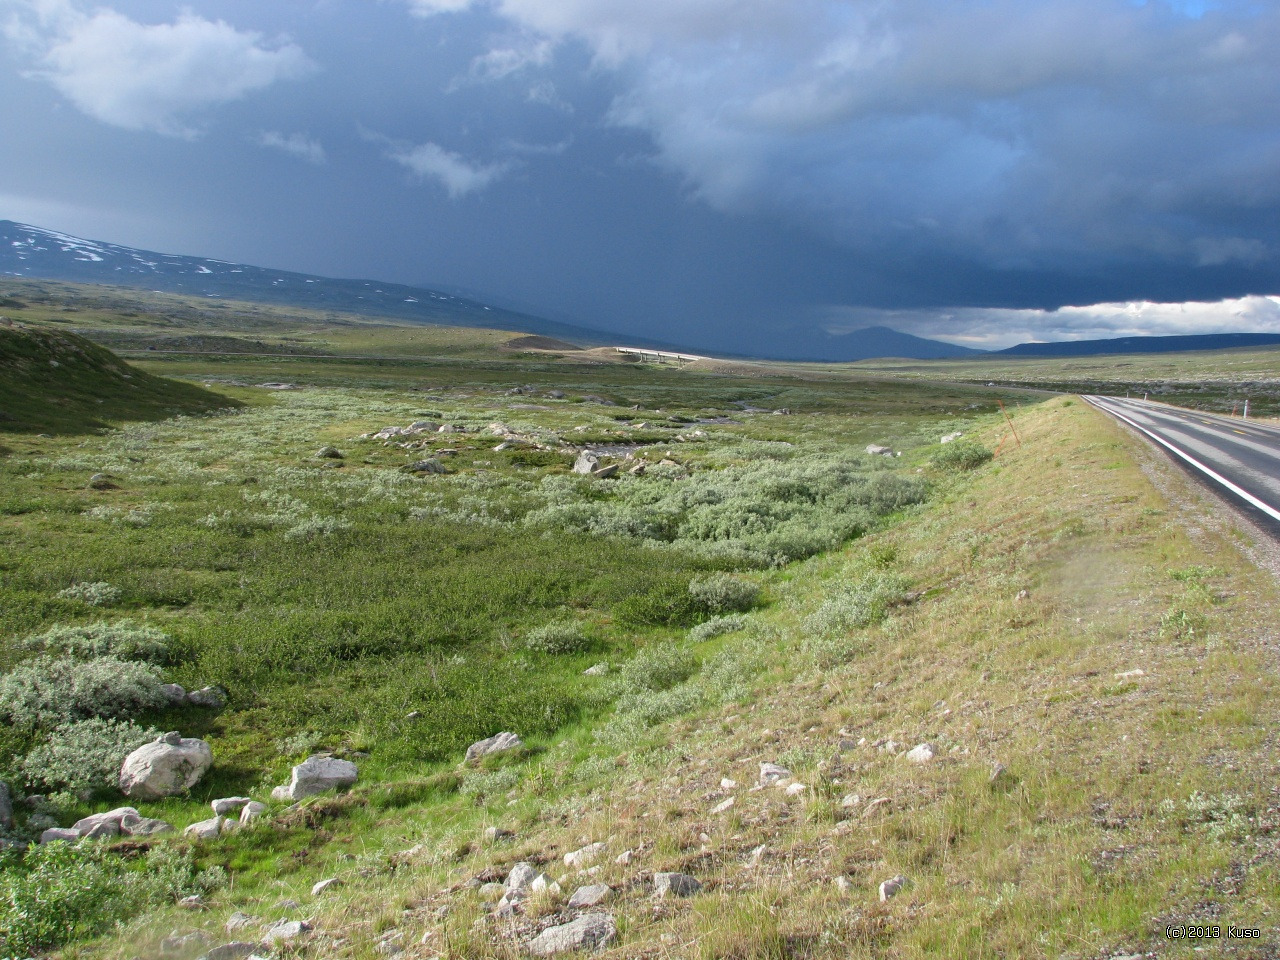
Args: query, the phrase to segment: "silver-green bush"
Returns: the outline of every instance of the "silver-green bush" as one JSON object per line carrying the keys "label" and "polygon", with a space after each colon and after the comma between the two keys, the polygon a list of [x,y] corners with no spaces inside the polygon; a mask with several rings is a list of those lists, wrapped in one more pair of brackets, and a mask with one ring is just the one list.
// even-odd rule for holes
{"label": "silver-green bush", "polygon": [[711,619],[690,629],[688,635],[690,640],[696,642],[703,642],[725,634],[734,632],[744,629],[748,622],[747,618],[738,614],[732,614],[725,616],[718,616]]}
{"label": "silver-green bush", "polygon": [[29,752],[21,762],[20,769],[29,784],[55,791],[64,790],[74,791],[115,787],[122,763],[129,753],[159,736],[160,731],[141,727],[128,720],[92,718],[60,725],[52,730],[45,741]]}
{"label": "silver-green bush", "polygon": [[150,665],[109,656],[87,661],[41,656],[21,664],[0,680],[0,715],[19,727],[52,726],[69,721],[97,717],[122,718],[132,716],[143,710],[162,706],[166,701],[161,691],[156,668]]}
{"label": "silver-green bush", "polygon": [[759,585],[725,573],[715,573],[702,577],[695,577],[689,584],[689,593],[699,604],[712,613],[719,614],[745,611],[754,606],[758,599],[760,590]]}
{"label": "silver-green bush", "polygon": [[123,660],[135,660],[163,664],[167,658],[170,638],[160,630],[127,620],[113,622],[101,621],[81,626],[58,626],[42,634],[32,636],[23,641],[23,646],[30,650],[65,655],[82,659],[111,655]]}
{"label": "silver-green bush", "polygon": [[580,623],[569,620],[557,620],[530,631],[526,636],[524,642],[526,647],[533,651],[550,654],[565,654],[581,652],[589,648],[592,641]]}
{"label": "silver-green bush", "polygon": [[866,627],[883,620],[892,605],[899,602],[906,596],[908,583],[902,576],[881,571],[868,574],[858,581],[838,587],[821,606],[803,622],[807,631],[824,637],[858,628]]}

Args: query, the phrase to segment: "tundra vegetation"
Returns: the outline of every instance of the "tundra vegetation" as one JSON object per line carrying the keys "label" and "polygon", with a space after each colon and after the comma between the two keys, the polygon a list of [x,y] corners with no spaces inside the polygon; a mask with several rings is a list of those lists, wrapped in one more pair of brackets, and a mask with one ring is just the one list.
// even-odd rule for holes
{"label": "tundra vegetation", "polygon": [[[564,902],[578,885],[607,884],[618,936],[606,956],[792,957],[1077,956],[1167,950],[1164,925],[1207,920],[1261,928],[1260,957],[1276,947],[1275,660],[1275,584],[1250,565],[1248,530],[1218,519],[1176,473],[1086,405],[975,388],[842,377],[756,376],[537,359],[369,362],[177,356],[145,362],[148,372],[196,375],[182,414],[0,434],[0,776],[15,794],[10,843],[124,803],[111,777],[126,752],[169,729],[210,742],[215,764],[187,795],[133,804],[177,833],[0,850],[0,954],[22,957],[64,947],[79,956],[198,955],[228,940],[262,941],[275,920],[305,920],[314,929],[270,949],[307,956],[516,957],[541,931],[576,915]],[[318,752],[358,763],[357,785],[293,804],[268,798],[293,765]],[[524,861],[558,881],[501,917],[480,891]],[[267,802],[266,813],[237,831],[202,840],[181,833],[231,795]],[[524,745],[459,768],[467,745],[501,731],[518,731]],[[652,899],[656,873],[692,874],[702,885],[689,898]],[[223,710],[173,700],[161,684],[225,691]],[[583,445],[622,466],[612,478],[572,472]],[[1023,445],[1007,442],[995,395],[1010,405]],[[753,790],[764,762],[787,768],[777,785]],[[874,442],[902,456],[868,456]]]}

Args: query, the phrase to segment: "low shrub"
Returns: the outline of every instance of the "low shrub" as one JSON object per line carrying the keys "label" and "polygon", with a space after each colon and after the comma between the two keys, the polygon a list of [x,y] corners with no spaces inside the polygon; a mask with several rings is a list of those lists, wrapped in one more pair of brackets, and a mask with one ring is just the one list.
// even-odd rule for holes
{"label": "low shrub", "polygon": [[114,622],[100,621],[82,626],[59,626],[41,634],[29,637],[22,644],[28,649],[84,659],[112,655],[122,660],[135,660],[161,664],[167,661],[170,638],[161,631],[151,627],[139,625],[129,619]]}
{"label": "low shrub", "polygon": [[92,790],[116,787],[121,766],[128,753],[159,737],[160,731],[141,727],[130,721],[92,718],[60,725],[51,731],[44,742],[36,747],[21,761],[20,769],[29,784],[54,791],[60,790],[77,791],[88,789]]}
{"label": "low shrub", "polygon": [[696,642],[703,642],[725,634],[743,630],[748,622],[746,617],[736,614],[726,616],[717,616],[691,629],[688,635],[690,640]]}
{"label": "low shrub", "polygon": [[631,626],[644,627],[658,626],[687,627],[694,625],[705,615],[705,611],[689,592],[686,584],[673,579],[662,583],[645,593],[639,593],[625,599],[616,605],[614,612],[620,623]]}
{"label": "low shrub", "polygon": [[144,710],[162,706],[167,701],[160,689],[156,668],[150,665],[109,656],[87,661],[41,656],[21,664],[0,680],[0,714],[19,726],[47,726],[94,717],[122,718],[132,716]]}
{"label": "low shrub", "polygon": [[616,683],[622,695],[644,691],[660,691],[668,689],[692,676],[698,669],[697,660],[691,651],[679,646],[667,644],[655,644],[644,649],[621,667]]}
{"label": "low shrub", "polygon": [[108,582],[78,582],[60,591],[55,595],[60,599],[73,600],[92,606],[104,606],[116,603],[122,597],[122,591]]}
{"label": "low shrub", "polygon": [[28,957],[44,953],[60,945],[99,934],[151,906],[174,901],[184,896],[208,893],[225,883],[225,872],[218,868],[199,870],[187,853],[161,848],[150,851],[140,863],[134,865],[94,844],[72,845],[57,843],[30,847],[23,856],[12,852],[0,852],[0,957]]}
{"label": "low shrub", "polygon": [[906,596],[908,583],[902,576],[877,570],[856,582],[840,587],[812,614],[805,618],[804,626],[807,631],[820,636],[829,636],[857,628],[863,628],[882,621],[892,605],[901,601]]}
{"label": "low shrub", "polygon": [[693,599],[711,613],[720,614],[749,610],[755,605],[759,597],[760,589],[758,585],[726,573],[716,573],[703,577],[696,577],[689,583],[688,590]]}
{"label": "low shrub", "polygon": [[981,445],[971,442],[954,442],[946,446],[931,458],[931,465],[937,469],[962,471],[975,469],[992,460],[994,456],[993,452]]}
{"label": "low shrub", "polygon": [[568,654],[582,652],[590,648],[592,640],[579,623],[568,620],[558,620],[544,625],[529,632],[524,641],[526,647],[532,651],[549,654]]}

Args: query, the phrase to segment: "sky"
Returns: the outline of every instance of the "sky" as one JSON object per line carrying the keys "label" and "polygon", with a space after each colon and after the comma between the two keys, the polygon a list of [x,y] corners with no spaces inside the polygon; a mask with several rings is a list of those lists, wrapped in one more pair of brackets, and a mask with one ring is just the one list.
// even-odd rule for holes
{"label": "sky", "polygon": [[804,331],[846,332],[874,324],[984,348],[1037,340],[1280,328],[1280,0],[300,0],[268,4],[255,0],[0,0],[0,217],[99,240],[330,276],[371,278],[460,290],[497,304],[621,334],[748,353]]}

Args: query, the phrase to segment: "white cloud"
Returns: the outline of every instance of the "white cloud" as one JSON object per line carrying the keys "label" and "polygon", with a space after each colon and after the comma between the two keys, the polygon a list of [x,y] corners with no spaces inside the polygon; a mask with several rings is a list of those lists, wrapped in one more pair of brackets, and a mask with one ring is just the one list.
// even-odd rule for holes
{"label": "white cloud", "polygon": [[1159,303],[1146,301],[1067,306],[1054,310],[968,307],[944,309],[888,310],[836,306],[823,311],[822,327],[832,334],[842,334],[873,325],[888,326],[918,335],[985,349],[999,349],[1019,343],[1105,339],[1129,336],[1159,336],[1246,332],[1280,333],[1280,297],[1251,296],[1208,302]]}
{"label": "white cloud", "polygon": [[407,0],[410,10],[417,15],[425,17],[443,13],[461,12],[472,6],[472,0]]}
{"label": "white cloud", "polygon": [[[1275,258],[1264,211],[1280,206],[1280,73],[1274,69],[1274,49],[1280,45],[1280,4],[1218,4],[1208,10],[1153,0],[983,0],[644,0],[436,0],[415,5],[421,15],[484,6],[522,33],[556,45],[584,46],[600,69],[613,69],[621,92],[608,116],[613,124],[649,134],[657,162],[683,178],[693,195],[723,210],[766,212],[856,247],[879,251],[893,244],[947,250],[991,265],[1035,269],[1116,257],[1207,267]],[[512,61],[510,52],[496,48],[481,61],[496,67]]]}
{"label": "white cloud", "polygon": [[316,140],[300,133],[295,133],[286,135],[276,131],[266,131],[259,136],[257,142],[264,147],[280,150],[307,162],[318,165],[326,163],[326,156],[323,146]]}
{"label": "white cloud", "polygon": [[419,145],[395,145],[388,151],[388,157],[404,166],[419,177],[434,179],[443,186],[451,199],[457,199],[484,189],[514,168],[512,163],[476,164],[470,162],[460,155],[446,150],[432,141]]}
{"label": "white cloud", "polygon": [[257,32],[238,30],[225,22],[208,20],[186,11],[172,23],[142,24],[106,6],[87,14],[69,0],[20,0],[19,11],[5,26],[5,36],[35,61],[32,76],[46,80],[85,114],[116,127],[190,137],[198,132],[182,118],[204,107],[239,99],[282,80],[300,78],[314,68],[299,46],[285,42],[269,46]]}

